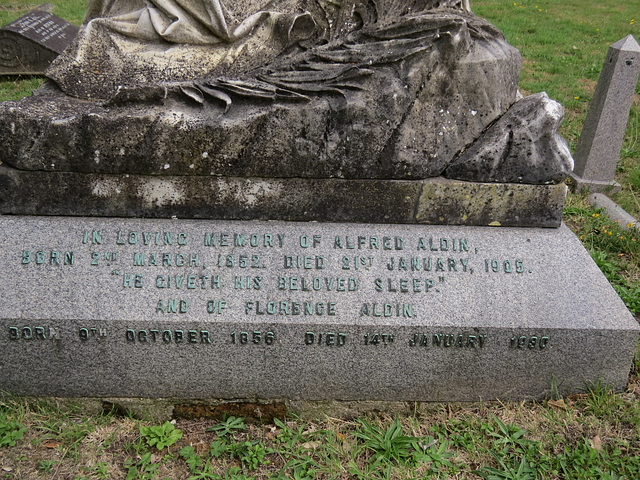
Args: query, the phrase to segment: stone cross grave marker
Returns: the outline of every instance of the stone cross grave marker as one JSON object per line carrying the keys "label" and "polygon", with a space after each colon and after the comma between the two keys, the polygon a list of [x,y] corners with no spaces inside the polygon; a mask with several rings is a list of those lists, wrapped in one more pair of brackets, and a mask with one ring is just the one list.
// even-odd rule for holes
{"label": "stone cross grave marker", "polygon": [[44,5],[32,10],[18,19],[0,28],[0,74],[8,75],[29,74],[42,74],[50,64],[71,42],[78,33],[79,28],[46,10]]}
{"label": "stone cross grave marker", "polygon": [[575,164],[574,171],[571,175],[576,191],[586,188],[595,193],[620,188],[614,178],[632,101],[640,70],[640,46],[631,34],[610,46],[574,156]]}

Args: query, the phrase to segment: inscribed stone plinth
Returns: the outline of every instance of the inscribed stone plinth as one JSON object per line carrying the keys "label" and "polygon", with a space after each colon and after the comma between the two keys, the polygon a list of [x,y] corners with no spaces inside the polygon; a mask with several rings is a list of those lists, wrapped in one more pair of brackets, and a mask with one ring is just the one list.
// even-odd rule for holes
{"label": "inscribed stone plinth", "polygon": [[639,327],[577,239],[566,227],[551,229],[173,220],[0,217],[0,266],[2,270],[0,316],[0,389],[24,395],[257,399],[448,401],[541,398],[557,385],[557,394],[569,394],[599,381],[618,389],[625,388]]}

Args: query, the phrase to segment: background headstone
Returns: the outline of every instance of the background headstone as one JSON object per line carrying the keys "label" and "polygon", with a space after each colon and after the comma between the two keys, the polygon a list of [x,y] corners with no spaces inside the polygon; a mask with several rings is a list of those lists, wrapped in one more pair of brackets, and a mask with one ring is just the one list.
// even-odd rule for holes
{"label": "background headstone", "polygon": [[575,166],[572,178],[576,191],[586,188],[594,192],[619,189],[619,185],[613,180],[623,140],[634,92],[640,70],[640,46],[631,34],[610,46],[585,122],[574,156]]}
{"label": "background headstone", "polygon": [[71,42],[78,33],[79,28],[47,10],[47,4],[33,10],[16,20],[0,28],[0,74],[8,75],[27,74],[42,74],[49,65]]}

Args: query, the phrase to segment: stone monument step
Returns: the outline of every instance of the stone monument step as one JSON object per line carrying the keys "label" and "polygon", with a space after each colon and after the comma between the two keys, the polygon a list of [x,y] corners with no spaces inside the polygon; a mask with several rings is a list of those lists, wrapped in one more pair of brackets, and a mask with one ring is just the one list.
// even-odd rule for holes
{"label": "stone monument step", "polygon": [[133,397],[185,399],[345,401],[467,401],[538,399],[554,393],[568,395],[598,382],[619,390],[625,388],[640,328],[574,234],[565,226],[551,229],[369,224],[1,216],[0,221],[0,267],[4,273],[0,285],[0,390],[22,395],[76,397]]}
{"label": "stone monument step", "polygon": [[421,180],[367,180],[286,178],[243,178],[237,177],[117,175],[64,172],[24,171],[0,164],[0,213],[20,215],[57,215],[170,218],[206,218],[251,220],[255,219],[272,220],[418,224],[488,225],[497,226],[558,227],[561,222],[566,190],[566,185],[539,185],[467,182],[440,178]]}

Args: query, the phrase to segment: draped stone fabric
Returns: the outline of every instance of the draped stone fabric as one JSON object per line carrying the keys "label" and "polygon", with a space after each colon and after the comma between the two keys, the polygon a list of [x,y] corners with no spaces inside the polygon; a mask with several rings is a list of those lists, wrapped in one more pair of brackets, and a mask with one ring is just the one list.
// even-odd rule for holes
{"label": "draped stone fabric", "polygon": [[170,43],[204,45],[233,42],[241,39],[251,33],[255,27],[277,13],[264,10],[257,11],[245,18],[237,25],[230,24],[227,19],[233,16],[220,0],[195,1],[191,0],[148,0],[144,2],[133,0],[125,2],[103,2],[99,0],[93,0],[87,11],[92,17],[87,22],[94,28],[98,24],[115,32],[134,38],[151,41],[165,41]]}
{"label": "draped stone fabric", "polygon": [[174,81],[183,81],[210,75],[228,74],[253,68],[270,61],[292,44],[312,36],[317,26],[309,13],[292,9],[281,11],[257,10],[238,20],[238,13],[229,11],[220,0],[132,0],[117,2],[102,2],[96,0],[89,7],[85,26],[70,48],[57,58],[46,73],[68,95],[84,98],[109,99],[119,86],[162,83]]}
{"label": "draped stone fabric", "polygon": [[227,0],[226,4],[221,0],[94,0],[89,3],[84,28],[70,48],[57,58],[46,73],[68,95],[91,99],[109,99],[123,86],[180,82],[206,77],[235,77],[264,66],[301,41],[309,39],[309,46],[339,40],[353,31],[373,23],[383,24],[405,16],[440,9],[468,12],[468,2],[463,0]]}

